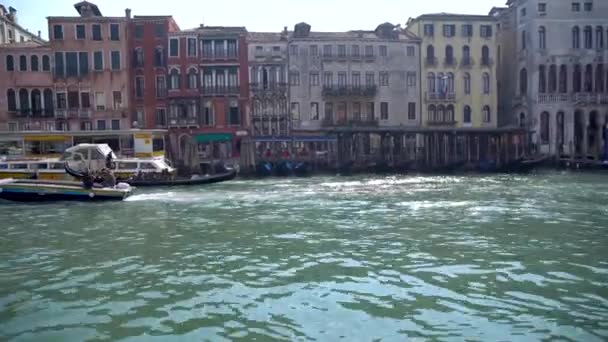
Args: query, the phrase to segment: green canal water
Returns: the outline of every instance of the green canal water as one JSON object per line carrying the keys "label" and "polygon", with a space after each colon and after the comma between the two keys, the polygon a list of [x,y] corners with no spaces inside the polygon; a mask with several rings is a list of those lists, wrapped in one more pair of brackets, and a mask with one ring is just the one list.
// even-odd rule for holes
{"label": "green canal water", "polygon": [[608,340],[608,178],[602,175],[552,173],[529,176],[424,177],[420,176],[239,180],[212,186],[146,189],[122,203],[25,205],[0,203],[0,340],[37,341],[125,340],[130,341],[272,340],[369,341],[440,340],[531,341],[540,339],[590,341]]}

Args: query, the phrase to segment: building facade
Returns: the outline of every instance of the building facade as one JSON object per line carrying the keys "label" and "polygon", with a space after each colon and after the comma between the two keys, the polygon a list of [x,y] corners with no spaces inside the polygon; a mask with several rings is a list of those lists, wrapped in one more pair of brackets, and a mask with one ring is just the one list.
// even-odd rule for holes
{"label": "building facade", "polygon": [[514,122],[530,129],[535,144],[540,152],[572,158],[599,160],[603,146],[602,127],[608,123],[608,68],[606,64],[608,57],[608,2],[588,0],[574,1],[510,0],[505,8],[494,9],[491,13],[507,24],[501,28],[505,33],[501,43],[514,48],[503,50],[504,70],[510,70],[509,87],[504,89],[504,107],[509,109]]}
{"label": "building facade", "polygon": [[490,16],[462,15],[440,13],[423,15],[408,21],[408,29],[422,38],[421,55],[422,101],[424,117],[422,121],[424,126],[468,127],[497,127],[497,84],[496,59],[497,44],[495,32],[496,20]]}
{"label": "building facade", "polygon": [[303,130],[316,130],[324,127],[347,126],[418,126],[420,122],[419,107],[419,40],[412,34],[388,23],[381,25],[374,31],[324,32],[311,32],[309,24],[301,23],[295,26],[288,43],[288,74],[290,101],[290,109],[294,127]]}
{"label": "building facade", "polygon": [[40,30],[37,35],[20,26],[18,22],[17,10],[13,7],[9,7],[7,12],[6,6],[0,5],[0,44],[6,44],[21,43],[31,41],[38,43],[43,43],[44,41],[40,36]]}
{"label": "building facade", "polygon": [[56,128],[60,130],[104,130],[109,129],[118,130],[131,127],[129,111],[130,87],[128,29],[129,9],[124,17],[104,17],[95,4],[84,1],[74,5],[80,16],[76,17],[47,17],[50,36],[49,46],[53,53],[53,75],[55,97],[54,101],[55,109]]}
{"label": "building facade", "polygon": [[251,112],[251,126],[253,137],[284,137],[290,135],[291,117],[288,106],[289,100],[287,81],[287,44],[288,34],[285,30],[283,33],[265,33],[257,32],[248,34],[248,47],[250,82]]}

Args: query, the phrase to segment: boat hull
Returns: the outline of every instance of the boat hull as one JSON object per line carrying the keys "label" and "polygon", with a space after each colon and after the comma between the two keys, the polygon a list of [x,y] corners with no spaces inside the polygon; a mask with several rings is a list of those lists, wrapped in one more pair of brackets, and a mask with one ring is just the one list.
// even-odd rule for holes
{"label": "boat hull", "polygon": [[129,196],[132,192],[132,188],[94,188],[88,189],[83,187],[81,183],[74,182],[25,180],[3,180],[0,184],[0,199],[13,201],[30,202],[69,201],[93,201],[122,200]]}
{"label": "boat hull", "polygon": [[161,186],[176,186],[199,185],[210,184],[222,182],[234,179],[237,173],[235,170],[230,170],[230,171],[220,174],[206,176],[194,179],[185,179],[163,180],[127,180],[123,181],[133,186],[142,187],[150,186],[148,187]]}

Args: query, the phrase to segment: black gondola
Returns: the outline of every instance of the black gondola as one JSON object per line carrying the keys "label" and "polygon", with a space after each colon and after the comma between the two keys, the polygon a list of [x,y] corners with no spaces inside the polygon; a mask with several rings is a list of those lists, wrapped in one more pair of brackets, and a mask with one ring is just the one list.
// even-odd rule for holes
{"label": "black gondola", "polygon": [[148,186],[152,187],[155,186],[175,186],[196,185],[200,185],[216,183],[222,182],[234,179],[237,174],[236,170],[229,170],[221,174],[208,175],[196,178],[187,178],[165,179],[128,179],[123,181],[133,186],[143,187]]}
{"label": "black gondola", "polygon": [[311,171],[311,167],[309,163],[307,162],[300,162],[295,165],[294,170],[294,174],[299,177],[305,177],[310,175]]}

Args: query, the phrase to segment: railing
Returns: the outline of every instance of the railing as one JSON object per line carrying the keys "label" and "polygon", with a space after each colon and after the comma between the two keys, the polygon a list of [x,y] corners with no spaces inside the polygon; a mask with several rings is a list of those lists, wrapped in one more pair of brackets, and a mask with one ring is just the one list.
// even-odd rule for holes
{"label": "railing", "polygon": [[576,93],[574,94],[539,94],[537,100],[539,104],[564,103],[573,103],[581,105],[589,105],[608,104],[608,94],[584,93]]}
{"label": "railing", "polygon": [[444,66],[448,67],[452,67],[457,65],[457,60],[454,58],[445,58],[444,61]]}
{"label": "railing", "polygon": [[255,51],[254,54],[254,58],[257,59],[271,60],[284,59],[286,58],[286,53],[283,51],[273,51],[275,50],[269,51],[265,50],[263,51]]}
{"label": "railing", "polygon": [[460,66],[464,68],[469,68],[473,66],[474,64],[474,62],[472,58],[470,57],[463,57],[460,63]]}
{"label": "railing", "polygon": [[240,86],[203,86],[202,88],[203,96],[220,95],[239,94],[240,90]]}
{"label": "railing", "polygon": [[435,57],[427,57],[423,60],[425,61],[425,66],[429,67],[432,66],[436,66],[437,64],[437,58]]}
{"label": "railing", "polygon": [[358,96],[364,96],[366,97],[375,96],[377,92],[377,85],[367,85],[365,86],[324,86],[322,92],[322,96],[335,97]]}
{"label": "railing", "polygon": [[366,117],[368,118],[347,118],[349,119],[341,118],[336,119],[330,118],[326,118],[321,121],[321,126],[324,127],[375,127],[379,126],[379,120],[375,118]]}
{"label": "railing", "polygon": [[268,82],[270,83],[264,84],[255,82],[251,82],[253,83],[250,83],[250,90],[255,93],[286,93],[288,88],[288,84],[284,82],[274,83]]}
{"label": "railing", "polygon": [[79,113],[79,109],[77,108],[69,108],[67,112],[68,117],[78,117]]}
{"label": "railing", "polygon": [[492,58],[486,57],[482,57],[480,62],[481,66],[492,67],[494,63]]}
{"label": "railing", "polygon": [[425,95],[425,100],[428,101],[448,102],[452,102],[456,100],[456,96],[455,93],[451,92],[445,93],[430,93],[426,92]]}
{"label": "railing", "polygon": [[67,113],[66,109],[56,109],[55,112],[55,118],[65,118],[67,117]]}
{"label": "railing", "polygon": [[198,127],[199,125],[198,119],[194,117],[179,118],[173,117],[169,117],[168,120],[168,127]]}
{"label": "railing", "polygon": [[357,55],[349,54],[342,55],[338,54],[322,54],[321,57],[324,61],[356,61],[367,60],[371,61],[376,59],[376,55],[370,54],[355,54]]}
{"label": "railing", "polygon": [[202,57],[203,60],[233,60],[238,58],[238,51],[235,51],[217,50],[212,54],[207,52],[203,52]]}
{"label": "railing", "polygon": [[80,109],[79,113],[79,117],[82,118],[90,118],[91,116],[91,110],[89,109]]}
{"label": "railing", "polygon": [[426,124],[429,126],[455,126],[457,123],[458,122],[454,120],[448,121],[434,119],[430,119],[426,121]]}

